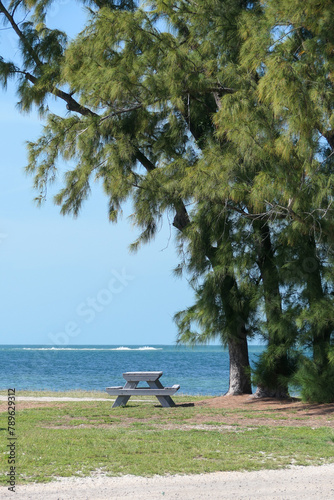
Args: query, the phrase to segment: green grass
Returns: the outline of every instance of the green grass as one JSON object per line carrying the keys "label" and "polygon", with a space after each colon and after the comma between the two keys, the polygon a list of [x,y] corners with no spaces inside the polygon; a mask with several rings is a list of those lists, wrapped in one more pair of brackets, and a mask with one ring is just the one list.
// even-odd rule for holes
{"label": "green grass", "polygon": [[[16,395],[16,397],[51,397],[60,398],[65,397],[78,398],[111,399],[115,399],[108,395],[105,391],[84,391],[80,390],[58,391],[50,391],[46,390],[34,391],[27,391],[29,390],[22,391],[20,390]],[[182,395],[178,394],[177,398],[178,402],[190,402],[195,399],[199,400],[203,400],[212,398],[214,396],[206,395],[204,396],[200,395],[196,396]],[[156,398],[151,396],[141,396],[136,399],[144,400],[153,401],[157,402]],[[3,396],[7,397],[7,390],[0,390],[0,396]],[[132,397],[130,401],[133,401],[137,398]]]}
{"label": "green grass", "polygon": [[[17,444],[16,453],[17,483],[28,482],[47,482],[58,476],[85,476],[96,470],[101,470],[110,475],[130,474],[148,476],[156,474],[183,474],[233,470],[251,470],[280,468],[292,464],[299,465],[318,464],[334,462],[334,430],[324,427],[315,429],[305,426],[300,427],[232,426],[230,430],[225,428],[222,420],[225,415],[243,416],[243,410],[223,410],[194,406],[180,406],[173,408],[160,408],[157,403],[149,404],[130,402],[125,408],[111,409],[111,403],[102,401],[92,402],[60,402],[53,406],[20,410],[17,406],[16,423]],[[6,484],[4,474],[8,471],[7,430],[7,412],[0,413],[0,453],[4,459],[0,461],[1,484]],[[177,403],[194,401],[194,397],[177,397]],[[199,419],[205,417],[205,424],[197,425]],[[251,410],[247,410],[248,418],[253,414]],[[254,409],[254,415],[260,415]]]}

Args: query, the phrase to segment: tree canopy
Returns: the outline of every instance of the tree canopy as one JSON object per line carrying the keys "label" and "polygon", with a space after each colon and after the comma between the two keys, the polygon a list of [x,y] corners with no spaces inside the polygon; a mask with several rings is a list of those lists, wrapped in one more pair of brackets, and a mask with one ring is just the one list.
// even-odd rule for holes
{"label": "tree canopy", "polygon": [[[334,8],[329,0],[284,1],[205,0],[157,0],[144,7],[130,1],[83,1],[90,13],[87,25],[75,39],[69,42],[65,33],[46,27],[49,0],[17,0],[0,4],[0,16],[19,36],[20,61],[9,61],[3,53],[0,62],[0,80],[5,87],[9,78],[15,78],[22,112],[36,106],[47,121],[42,136],[30,144],[27,171],[33,175],[39,204],[47,197],[47,186],[57,178],[59,164],[64,161],[69,167],[55,201],[62,213],[77,216],[94,180],[101,180],[109,203],[109,219],[116,223],[125,201],[131,199],[134,206],[133,223],[142,230],[132,249],[153,239],[163,213],[170,214],[178,234],[180,262],[177,272],[188,272],[196,292],[194,305],[176,315],[180,342],[196,343],[218,338],[230,349],[230,394],[251,392],[247,339],[260,332],[268,345],[255,367],[253,382],[258,385],[257,395],[285,396],[291,383],[298,385],[307,400],[334,401],[333,328],[333,154],[334,142],[333,87],[334,42],[332,32]],[[66,103],[66,112],[60,116],[48,111],[48,96],[52,94]],[[24,14],[24,22],[14,20]]]}

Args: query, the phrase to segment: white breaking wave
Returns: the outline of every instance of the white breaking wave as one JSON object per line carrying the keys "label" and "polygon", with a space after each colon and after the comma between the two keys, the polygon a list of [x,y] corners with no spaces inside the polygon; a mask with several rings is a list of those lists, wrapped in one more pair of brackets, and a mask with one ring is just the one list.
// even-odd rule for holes
{"label": "white breaking wave", "polygon": [[[148,346],[133,348],[121,346],[116,348],[86,348],[52,347],[48,348],[42,347],[35,347],[23,348],[21,350],[38,351],[134,351],[157,350],[161,350],[164,348],[157,348]],[[17,348],[20,350],[22,348]]]}
{"label": "white breaking wave", "polygon": [[157,348],[146,346],[144,347],[139,347],[138,350],[162,350],[162,348]]}

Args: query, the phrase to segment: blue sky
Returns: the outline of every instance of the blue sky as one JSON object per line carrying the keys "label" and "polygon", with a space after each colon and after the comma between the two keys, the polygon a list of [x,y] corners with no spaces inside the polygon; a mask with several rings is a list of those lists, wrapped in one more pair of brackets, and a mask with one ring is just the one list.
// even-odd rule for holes
{"label": "blue sky", "polygon": [[[142,248],[135,255],[128,253],[128,246],[138,235],[127,219],[130,208],[116,226],[108,222],[107,201],[100,186],[94,186],[92,194],[78,219],[60,216],[58,207],[52,204],[52,192],[43,208],[37,208],[33,201],[32,178],[25,176],[24,169],[27,162],[25,141],[37,139],[43,128],[37,114],[22,115],[17,111],[14,85],[9,85],[7,92],[0,91],[0,118],[1,136],[0,179],[1,193],[0,200],[1,304],[1,344],[45,344],[60,345],[83,344],[174,344],[177,332],[172,318],[175,312],[191,304],[193,295],[186,281],[175,278],[172,272],[178,261],[172,236],[176,230],[165,223],[154,242]],[[48,20],[49,25],[70,29],[72,34],[81,27],[84,17],[77,3],[65,1],[55,3]],[[1,31],[0,42],[3,49],[15,54],[16,48],[15,36],[11,32]],[[63,104],[51,103],[54,109],[64,110]]]}
{"label": "blue sky", "polygon": [[0,94],[1,154],[0,182],[1,190],[0,203],[2,216],[0,225],[1,277],[1,307],[2,343],[62,344],[169,344],[174,342],[176,337],[176,327],[172,319],[175,312],[191,303],[192,293],[186,281],[174,278],[172,271],[178,261],[173,240],[169,235],[176,230],[165,223],[154,242],[141,248],[135,255],[128,253],[128,246],[136,237],[137,233],[127,219],[130,211],[124,213],[122,220],[116,225],[108,223],[107,202],[99,185],[95,187],[79,218],[64,217],[59,214],[59,207],[53,206],[51,193],[45,205],[39,209],[33,201],[35,194],[32,188],[32,178],[25,176],[26,154],[25,141],[35,139],[41,131],[41,124],[34,115],[21,116],[14,107],[15,96],[10,92]]}

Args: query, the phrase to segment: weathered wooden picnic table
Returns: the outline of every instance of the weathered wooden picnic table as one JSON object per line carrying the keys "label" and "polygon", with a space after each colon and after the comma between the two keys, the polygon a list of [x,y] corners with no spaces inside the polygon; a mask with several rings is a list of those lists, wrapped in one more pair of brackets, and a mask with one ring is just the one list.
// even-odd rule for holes
{"label": "weathered wooden picnic table", "polygon": [[[132,395],[141,396],[145,395],[156,396],[160,403],[164,407],[170,407],[175,406],[175,404],[171,397],[180,387],[180,385],[174,385],[171,387],[164,387],[159,380],[163,373],[162,371],[156,372],[151,371],[147,372],[126,372],[122,374],[126,382],[124,386],[110,387],[106,387],[106,392],[110,395],[116,395],[117,397],[112,407],[113,408],[121,406],[125,406],[127,402]],[[139,382],[146,381],[149,387],[137,387]]]}

